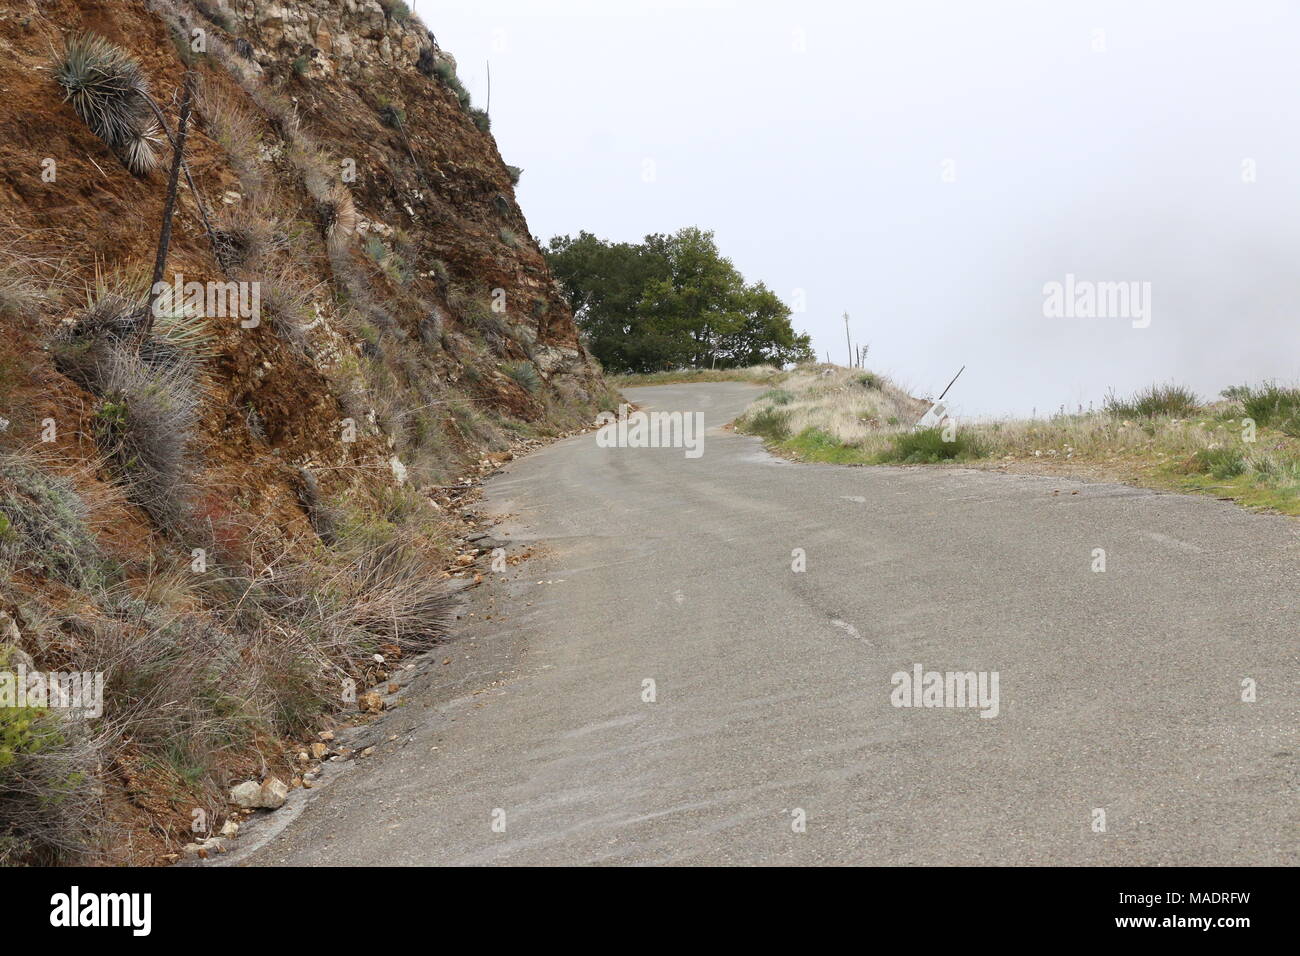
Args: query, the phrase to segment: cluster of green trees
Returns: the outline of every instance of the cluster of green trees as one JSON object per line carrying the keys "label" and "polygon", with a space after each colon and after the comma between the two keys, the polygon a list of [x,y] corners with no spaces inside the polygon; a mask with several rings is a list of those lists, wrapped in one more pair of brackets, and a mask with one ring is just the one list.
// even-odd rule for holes
{"label": "cluster of green trees", "polygon": [[713,233],[689,226],[672,235],[652,234],[640,243],[611,243],[584,231],[576,237],[560,236],[551,239],[546,257],[572,308],[579,328],[585,333],[590,350],[610,372],[648,372],[674,368],[723,368],[805,361],[813,358],[809,335],[793,332],[789,309],[776,294],[760,283],[748,284],[732,263],[719,253]]}

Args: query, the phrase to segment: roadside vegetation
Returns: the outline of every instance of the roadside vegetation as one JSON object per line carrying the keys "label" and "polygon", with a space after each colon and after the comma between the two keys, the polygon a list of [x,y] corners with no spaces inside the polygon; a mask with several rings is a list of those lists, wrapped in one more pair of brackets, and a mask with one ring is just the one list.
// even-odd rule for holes
{"label": "roadside vegetation", "polygon": [[761,365],[741,368],[721,369],[699,369],[687,368],[645,373],[634,373],[607,376],[607,381],[617,388],[669,384],[728,381],[742,381],[757,384],[776,384],[788,374],[773,366]]}
{"label": "roadside vegetation", "polygon": [[1029,420],[945,422],[943,427],[912,431],[930,404],[911,398],[880,375],[836,366],[803,366],[782,378],[778,387],[762,394],[736,423],[737,430],[762,437],[774,452],[805,461],[845,464],[925,464],[960,463],[974,467],[1084,475],[1152,487],[1212,494],[1254,508],[1300,515],[1300,389],[1275,383],[1227,388],[1219,399],[1208,403],[1180,385],[1155,385],[1130,396],[1109,396],[1100,411]]}

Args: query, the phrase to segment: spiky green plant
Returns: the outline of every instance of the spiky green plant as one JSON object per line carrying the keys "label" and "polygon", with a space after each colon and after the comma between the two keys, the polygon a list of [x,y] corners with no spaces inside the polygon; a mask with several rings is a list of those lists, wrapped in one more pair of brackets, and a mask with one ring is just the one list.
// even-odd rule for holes
{"label": "spiky green plant", "polygon": [[159,165],[154,146],[160,142],[160,128],[150,104],[147,78],[138,62],[125,52],[97,34],[86,33],[69,38],[62,54],[55,62],[54,76],[65,92],[65,98],[92,132],[108,145],[131,172],[137,175],[146,175]]}
{"label": "spiky green plant", "polygon": [[521,362],[508,364],[504,368],[509,377],[531,394],[535,394],[541,387],[541,380],[535,366],[530,362]]}
{"label": "spiky green plant", "polygon": [[900,434],[894,438],[892,445],[878,456],[881,463],[928,464],[954,460],[965,460],[983,457],[986,451],[977,439],[965,432],[956,432],[951,441],[945,438],[943,428],[931,428],[918,431]]}
{"label": "spiky green plant", "polygon": [[[143,310],[149,306],[149,278],[141,268],[129,268],[108,272],[96,268],[95,283],[86,289],[86,308],[75,325],[82,337],[105,335],[117,342],[136,333]],[[214,355],[215,339],[211,323],[201,310],[188,307],[183,297],[177,302],[174,287],[169,285],[162,295],[153,300],[154,315],[153,340],[169,352],[184,355],[191,361],[201,363]]]}
{"label": "spiky green plant", "polygon": [[1242,401],[1245,413],[1261,426],[1272,426],[1290,434],[1300,433],[1300,389],[1269,382],[1255,388],[1243,386],[1238,398]]}

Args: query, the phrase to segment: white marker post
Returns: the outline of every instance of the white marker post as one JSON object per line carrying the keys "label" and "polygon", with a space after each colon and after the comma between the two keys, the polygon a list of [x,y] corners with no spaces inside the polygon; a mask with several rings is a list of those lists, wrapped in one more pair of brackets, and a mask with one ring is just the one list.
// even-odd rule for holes
{"label": "white marker post", "polygon": [[964,370],[964,364],[941,394],[939,398],[914,426],[912,430],[917,431],[937,427],[941,424],[946,415],[946,406],[941,401]]}

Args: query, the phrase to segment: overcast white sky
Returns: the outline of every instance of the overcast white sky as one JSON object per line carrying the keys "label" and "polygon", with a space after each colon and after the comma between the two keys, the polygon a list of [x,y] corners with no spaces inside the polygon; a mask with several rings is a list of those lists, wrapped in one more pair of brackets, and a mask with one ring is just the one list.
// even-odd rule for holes
{"label": "overcast white sky", "polygon": [[[1300,4],[1278,0],[1077,2],[733,0],[415,0],[413,7],[457,62],[478,106],[486,101],[486,62],[491,61],[493,131],[506,161],[525,168],[518,195],[533,233],[543,239],[584,229],[620,241],[694,225],[715,230],[721,249],[750,280],[763,280],[793,305],[802,289],[807,309],[793,317],[796,328],[811,332],[819,357],[846,358],[843,312],[850,312],[853,341],[870,343],[869,367],[891,375],[915,394],[937,393],[962,363],[969,367],[950,396],[965,415],[1054,411],[1160,381],[1179,381],[1209,396],[1236,382],[1300,378]],[[1086,280],[1151,282],[1151,323],[1140,329],[1127,318],[1046,318],[1042,286],[1069,273]],[[1243,182],[1244,162],[1252,162],[1256,181]]]}

